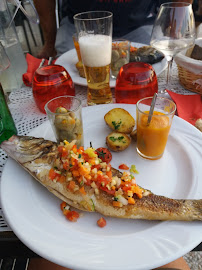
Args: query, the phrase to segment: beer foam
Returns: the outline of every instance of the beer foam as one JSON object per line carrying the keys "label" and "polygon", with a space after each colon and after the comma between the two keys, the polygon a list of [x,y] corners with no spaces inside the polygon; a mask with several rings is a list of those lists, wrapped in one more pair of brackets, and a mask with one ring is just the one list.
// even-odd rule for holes
{"label": "beer foam", "polygon": [[92,67],[102,67],[110,64],[111,62],[112,39],[110,36],[102,35],[87,35],[79,38],[79,42],[80,50],[82,58],[82,61],[85,66]]}

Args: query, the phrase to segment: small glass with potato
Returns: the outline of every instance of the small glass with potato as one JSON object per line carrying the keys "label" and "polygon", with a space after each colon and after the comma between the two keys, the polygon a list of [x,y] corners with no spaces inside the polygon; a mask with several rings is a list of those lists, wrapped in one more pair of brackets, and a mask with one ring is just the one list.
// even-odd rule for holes
{"label": "small glass with potato", "polygon": [[83,129],[81,109],[82,108],[81,104],[81,100],[75,97],[71,96],[61,96],[51,100],[45,105],[45,109],[49,119],[57,141],[59,143],[65,140],[69,142],[76,140],[75,143],[77,147],[84,146],[83,133]]}

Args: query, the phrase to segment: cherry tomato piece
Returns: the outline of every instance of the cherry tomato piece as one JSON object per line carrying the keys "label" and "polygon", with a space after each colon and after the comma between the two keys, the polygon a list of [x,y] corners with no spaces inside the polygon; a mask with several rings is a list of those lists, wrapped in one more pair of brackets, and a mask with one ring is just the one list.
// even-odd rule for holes
{"label": "cherry tomato piece", "polygon": [[67,205],[67,203],[63,201],[60,205],[61,210],[63,211],[64,209]]}
{"label": "cherry tomato piece", "polygon": [[75,211],[69,211],[66,216],[68,220],[72,222],[76,222],[79,217],[79,213]]}
{"label": "cherry tomato piece", "polygon": [[125,170],[129,170],[129,167],[125,164],[121,164],[120,166],[119,164],[119,169]]}
{"label": "cherry tomato piece", "polygon": [[109,163],[112,159],[112,155],[110,151],[106,148],[102,147],[98,148],[97,147],[96,152],[97,154],[100,159],[104,162]]}
{"label": "cherry tomato piece", "polygon": [[106,221],[102,216],[97,222],[98,226],[101,227],[101,228],[106,226]]}

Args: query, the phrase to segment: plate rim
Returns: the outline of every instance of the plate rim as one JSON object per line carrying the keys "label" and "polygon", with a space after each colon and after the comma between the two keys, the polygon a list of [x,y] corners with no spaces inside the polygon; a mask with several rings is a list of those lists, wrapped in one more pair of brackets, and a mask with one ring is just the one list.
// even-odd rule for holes
{"label": "plate rim", "polygon": [[[85,78],[80,77],[78,73],[77,72],[76,81],[75,80],[75,75],[71,73],[73,72],[68,70],[67,70],[72,78],[74,84],[82,86],[86,86],[87,88],[87,83],[85,79]],[[74,48],[64,53],[58,57],[55,63],[63,66],[60,62],[64,57],[69,56],[72,60],[74,56],[75,58],[76,53],[76,49]],[[152,65],[153,66],[154,66],[161,63],[163,64],[163,68],[157,73],[156,71],[157,78],[167,67],[167,61],[165,57],[161,60],[161,61]],[[133,46],[140,47],[145,46],[149,46],[151,45],[141,43],[131,42],[131,45]],[[115,87],[116,81],[116,80],[111,78],[111,75],[110,77],[110,87],[113,88]],[[65,66],[64,67],[65,69]]]}

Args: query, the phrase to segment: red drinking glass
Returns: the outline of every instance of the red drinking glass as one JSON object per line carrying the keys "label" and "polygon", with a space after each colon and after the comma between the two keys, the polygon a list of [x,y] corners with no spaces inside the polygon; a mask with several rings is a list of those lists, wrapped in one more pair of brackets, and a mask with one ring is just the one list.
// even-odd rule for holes
{"label": "red drinking glass", "polygon": [[117,103],[122,103],[135,104],[141,99],[145,97],[153,96],[155,92],[158,93],[158,83],[156,74],[152,66],[149,64],[141,62],[131,62],[121,67],[121,68],[117,77],[115,91],[115,98]]}
{"label": "red drinking glass", "polygon": [[59,65],[49,65],[47,66],[43,66],[37,69],[34,76],[32,86],[34,99],[36,103],[37,106],[42,113],[46,113],[44,107],[47,102],[55,97],[67,95],[75,96],[75,89],[74,84],[69,74],[64,67],[63,67]]}

